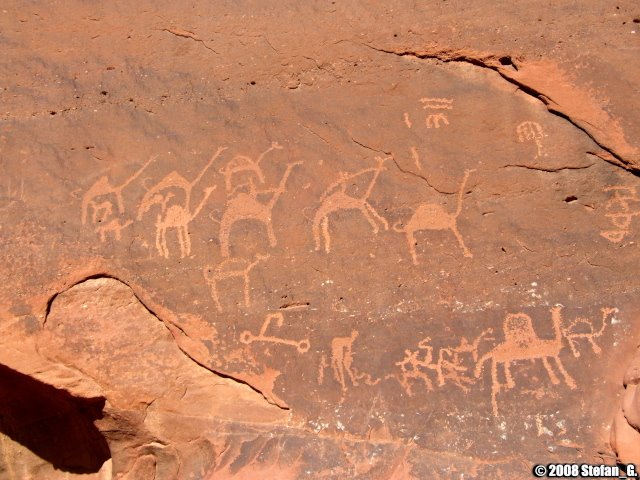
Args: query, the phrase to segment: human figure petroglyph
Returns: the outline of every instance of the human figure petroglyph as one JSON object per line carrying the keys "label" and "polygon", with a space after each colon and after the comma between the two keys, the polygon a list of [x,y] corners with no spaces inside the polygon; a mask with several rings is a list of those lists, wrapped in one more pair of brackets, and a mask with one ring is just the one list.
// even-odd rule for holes
{"label": "human figure petroglyph", "polygon": [[209,285],[212,297],[219,312],[223,310],[219,297],[218,286],[219,282],[237,278],[242,279],[243,283],[244,305],[250,307],[250,280],[249,275],[252,269],[260,262],[269,258],[269,255],[262,255],[258,254],[253,262],[242,258],[229,258],[224,260],[218,265],[214,267],[210,266],[204,268],[204,275],[205,279]]}
{"label": "human figure petroglyph", "polygon": [[446,211],[442,206],[437,204],[423,203],[419,205],[406,225],[402,228],[402,222],[397,222],[392,228],[397,232],[404,233],[406,237],[410,254],[414,265],[418,264],[415,233],[424,230],[451,230],[463,251],[464,257],[471,257],[473,256],[466,246],[462,236],[457,227],[458,218],[462,210],[462,205],[464,190],[470,174],[473,170],[465,170],[463,179],[458,192],[458,198],[456,210],[452,213]]}
{"label": "human figure petroglyph", "polygon": [[562,329],[562,333],[568,341],[571,350],[574,357],[578,358],[582,355],[577,348],[578,340],[586,340],[590,345],[595,354],[600,354],[602,350],[595,341],[598,338],[603,334],[607,324],[607,319],[614,314],[618,312],[618,308],[605,307],[601,309],[602,315],[600,328],[595,330],[592,322],[588,319],[580,317],[573,320],[567,327]]}
{"label": "human figure petroglyph", "polygon": [[553,384],[560,384],[559,380],[551,367],[549,359],[553,359],[567,386],[573,389],[577,388],[574,380],[565,369],[560,358],[560,353],[563,347],[563,338],[561,312],[562,307],[556,306],[551,309],[554,333],[554,338],[550,340],[542,339],[536,334],[531,317],[523,313],[507,314],[503,326],[505,340],[480,358],[476,365],[475,377],[480,378],[484,363],[491,360],[492,395],[492,406],[494,416],[498,416],[497,395],[501,390],[502,386],[498,379],[498,364],[503,364],[507,390],[516,386],[511,374],[510,367],[512,362],[520,360],[532,360],[541,359],[550,379]]}
{"label": "human figure petroglyph", "polygon": [[543,149],[542,139],[546,136],[543,129],[539,123],[531,121],[526,121],[519,124],[516,128],[516,132],[518,137],[518,141],[522,143],[526,141],[533,141],[535,144],[538,152],[534,158],[539,158],[543,156],[547,156]]}
{"label": "human figure petroglyph", "polygon": [[[420,101],[423,105],[423,109],[428,110],[449,110],[453,109],[453,99],[443,98],[421,98]],[[449,125],[448,118],[444,112],[441,111],[427,115],[425,122],[426,128],[440,128],[441,125]]]}
{"label": "human figure petroglyph", "polygon": [[433,371],[437,378],[439,369],[438,364],[433,362],[434,347],[430,345],[431,337],[424,337],[418,344],[418,350],[412,351],[406,348],[404,359],[394,364],[400,367],[400,383],[409,397],[413,395],[411,381],[422,381],[429,391],[433,390],[433,382],[428,374],[428,370]]}
{"label": "human figure petroglyph", "polygon": [[[137,218],[142,221],[143,216],[155,205],[160,205],[160,211],[156,219],[156,247],[160,256],[168,258],[170,253],[168,248],[166,236],[167,230],[176,229],[181,254],[181,258],[189,256],[191,251],[191,244],[189,232],[189,225],[199,214],[216,186],[208,187],[203,189],[203,196],[200,202],[192,212],[191,207],[191,197],[194,186],[201,180],[208,169],[227,147],[220,147],[199,173],[193,181],[189,182],[181,175],[175,171],[170,173],[156,185],[148,190],[140,203]],[[175,195],[170,189],[178,189],[184,192],[183,204],[168,205]]]}
{"label": "human figure petroglyph", "polygon": [[611,230],[600,231],[600,235],[612,242],[616,243],[621,241],[630,233],[630,229],[633,217],[640,215],[640,211],[637,207],[633,208],[629,202],[640,202],[640,198],[638,198],[636,188],[624,186],[612,186],[604,189],[605,192],[613,192],[613,196],[609,199],[605,205],[606,212],[605,217],[609,218],[615,228]]}
{"label": "human figure petroglyph", "polygon": [[[377,166],[361,170],[352,174],[340,171],[338,179],[327,188],[320,198],[321,204],[315,214],[312,228],[315,244],[315,250],[320,250],[323,238],[326,253],[330,253],[330,247],[329,216],[333,213],[343,210],[358,210],[364,215],[376,234],[380,231],[376,219],[387,231],[389,223],[367,202],[380,174],[384,169],[384,162],[391,158],[376,157]],[[372,177],[363,195],[359,197],[354,196],[347,193],[348,182],[368,173],[373,173]]]}
{"label": "human figure petroglyph", "polygon": [[438,386],[444,386],[447,380],[451,381],[465,392],[469,392],[469,385],[474,384],[475,380],[466,373],[469,369],[464,362],[466,356],[470,355],[474,363],[478,361],[478,352],[479,344],[489,334],[492,333],[492,329],[484,330],[471,344],[464,336],[457,347],[449,347],[441,348],[438,353],[437,371],[438,377]]}
{"label": "human figure petroglyph", "polygon": [[358,380],[352,367],[353,363],[353,343],[360,333],[353,329],[349,337],[337,337],[332,340],[331,347],[331,359],[330,363],[333,371],[334,377],[342,387],[343,392],[347,391],[347,386],[345,373],[351,381],[352,385],[357,386]]}
{"label": "human figure petroglyph", "polygon": [[108,177],[104,176],[99,179],[83,194],[81,208],[81,220],[83,225],[87,224],[90,215],[91,223],[97,226],[95,230],[99,235],[102,242],[106,241],[106,235],[110,232],[114,233],[116,240],[121,240],[121,231],[133,222],[128,220],[121,223],[119,218],[114,218],[114,202],[117,209],[117,215],[122,216],[125,212],[125,204],[123,196],[123,190],[140,176],[141,174],[156,157],[151,157],[143,166],[121,184],[116,186],[112,185]]}
{"label": "human figure petroglyph", "polygon": [[255,342],[261,342],[281,344],[295,347],[299,354],[306,353],[310,348],[310,344],[309,339],[306,339],[298,341],[267,335],[267,331],[271,325],[271,323],[274,319],[277,327],[282,327],[284,319],[284,315],[280,312],[267,315],[258,335],[254,335],[251,331],[247,330],[242,332],[240,336],[240,341],[245,344],[249,345]]}
{"label": "human figure petroglyph", "polygon": [[220,169],[220,173],[223,174],[227,193],[231,192],[233,188],[232,180],[234,175],[244,172],[249,172],[255,175],[260,184],[264,184],[265,178],[262,170],[260,164],[264,157],[270,152],[274,150],[279,150],[284,149],[278,142],[272,142],[271,146],[263,152],[260,155],[255,161],[249,157],[244,155],[237,155],[222,168]]}
{"label": "human figure petroglyph", "polygon": [[[244,186],[248,187],[248,191],[238,193],[239,187],[234,190],[220,221],[214,220],[220,224],[219,236],[222,256],[229,257],[230,253],[230,235],[232,227],[238,222],[244,220],[257,220],[265,226],[270,246],[275,247],[277,242],[272,223],[272,212],[275,205],[285,190],[287,180],[293,168],[304,163],[300,161],[288,164],[277,188],[262,190],[257,190],[251,178]],[[257,199],[262,194],[270,195],[268,202],[263,203]]]}

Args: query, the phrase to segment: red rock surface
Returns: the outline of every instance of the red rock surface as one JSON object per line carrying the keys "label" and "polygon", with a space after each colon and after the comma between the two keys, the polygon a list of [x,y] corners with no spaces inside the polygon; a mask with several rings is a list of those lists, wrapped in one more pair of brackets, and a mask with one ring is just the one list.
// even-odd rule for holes
{"label": "red rock surface", "polygon": [[635,2],[529,3],[497,2],[346,2],[191,2],[30,3],[9,1],[0,6],[0,244],[4,281],[0,289],[0,471],[3,478],[239,479],[250,478],[530,478],[532,464],[640,462],[640,405],[637,396],[638,299],[637,294],[640,133],[637,90],[640,10]]}

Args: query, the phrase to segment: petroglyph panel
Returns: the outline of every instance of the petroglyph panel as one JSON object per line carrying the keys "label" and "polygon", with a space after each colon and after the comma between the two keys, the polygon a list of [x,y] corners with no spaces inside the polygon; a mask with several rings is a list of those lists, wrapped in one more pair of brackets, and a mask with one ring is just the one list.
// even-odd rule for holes
{"label": "petroglyph panel", "polygon": [[[367,50],[357,53],[375,59],[381,84],[371,85],[364,70],[340,84],[329,82],[321,88],[283,89],[274,82],[222,100],[205,94],[198,103],[176,102],[149,115],[119,104],[109,106],[120,120],[118,124],[78,111],[78,124],[86,125],[86,148],[60,151],[55,140],[66,127],[54,121],[39,130],[39,142],[50,146],[29,171],[0,180],[0,237],[7,282],[19,295],[0,289],[9,313],[0,320],[38,335],[44,325],[48,300],[79,280],[99,276],[119,278],[166,328],[166,337],[201,368],[238,381],[290,420],[263,425],[179,419],[205,431],[201,439],[213,453],[202,462],[206,474],[301,478],[447,478],[442,465],[456,463],[470,479],[524,475],[522,445],[542,464],[568,451],[586,461],[601,448],[602,426],[609,421],[606,399],[620,388],[611,368],[636,340],[640,305],[627,272],[640,258],[634,241],[639,182],[602,158],[601,147],[563,118],[550,114],[542,103],[505,82],[497,73],[462,63],[442,65]],[[214,44],[189,30],[174,28],[162,32],[200,46]],[[167,462],[156,444],[134,468]],[[27,128],[16,136],[16,156],[34,137]],[[186,385],[175,397],[199,396]],[[160,74],[150,74],[159,86],[168,80]],[[76,337],[75,349],[90,348]],[[65,174],[54,164],[64,157]]]}

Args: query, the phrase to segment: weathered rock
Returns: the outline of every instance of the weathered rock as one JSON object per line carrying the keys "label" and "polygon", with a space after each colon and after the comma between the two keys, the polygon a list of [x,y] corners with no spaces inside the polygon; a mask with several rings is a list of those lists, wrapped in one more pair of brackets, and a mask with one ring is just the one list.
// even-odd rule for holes
{"label": "weathered rock", "polygon": [[[0,287],[0,369],[25,381],[16,399],[37,402],[38,392],[55,391],[73,438],[82,444],[108,445],[110,454],[66,459],[43,439],[56,423],[23,442],[0,421],[2,475],[8,478],[65,478],[80,470],[95,478],[528,478],[533,463],[613,463],[638,459],[637,373],[629,362],[636,350],[640,304],[636,295],[638,188],[640,122],[635,114],[638,47],[631,43],[638,6],[589,1],[576,16],[564,5],[495,3],[460,6],[395,2],[376,5],[257,3],[227,5],[164,3],[108,6],[75,2],[62,6],[9,4],[0,17],[5,60],[0,67],[2,115],[0,126],[0,244],[5,282]],[[14,411],[22,400],[12,400],[0,412]]]}

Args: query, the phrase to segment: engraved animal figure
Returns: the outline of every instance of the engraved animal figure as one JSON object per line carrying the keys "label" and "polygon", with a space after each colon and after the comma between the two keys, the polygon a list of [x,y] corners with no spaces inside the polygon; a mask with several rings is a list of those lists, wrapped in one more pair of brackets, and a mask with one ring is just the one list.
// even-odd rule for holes
{"label": "engraved animal figure", "polygon": [[[315,244],[315,250],[320,250],[322,244],[321,231],[325,246],[325,252],[330,253],[329,215],[341,210],[357,210],[361,212],[377,234],[379,229],[376,219],[387,231],[388,225],[386,219],[379,215],[372,206],[368,203],[368,199],[382,170],[384,170],[384,162],[390,158],[376,157],[377,167],[364,169],[352,174],[340,171],[338,180],[330,185],[320,198],[321,204],[314,217],[313,224],[313,233]],[[357,197],[351,195],[346,192],[349,181],[368,173],[374,173],[363,196]]]}
{"label": "engraved animal figure", "polygon": [[438,386],[444,386],[446,381],[449,380],[466,392],[470,391],[468,385],[475,383],[474,379],[467,375],[469,369],[464,362],[470,355],[474,363],[478,361],[478,350],[479,344],[488,334],[492,333],[492,329],[484,330],[471,344],[464,336],[461,340],[459,346],[441,348],[438,353],[437,371],[438,377]]}
{"label": "engraved animal figure", "polygon": [[353,344],[359,333],[353,329],[349,337],[337,337],[332,340],[331,347],[332,354],[330,363],[334,374],[334,377],[340,384],[344,393],[347,389],[345,372],[354,386],[358,386],[358,380],[355,372],[352,368],[353,362]]}
{"label": "engraved animal figure", "polygon": [[[433,356],[434,348],[429,344],[431,337],[426,337],[418,343],[418,350],[414,351],[409,350],[405,350],[405,356],[402,361],[395,364],[400,367],[401,375],[400,383],[408,395],[412,397],[413,393],[410,380],[421,380],[425,385],[428,390],[433,390],[433,384],[427,372],[430,370],[434,371],[438,376],[439,369],[438,364],[433,362]],[[419,357],[422,353],[422,358]]]}
{"label": "engraved animal figure", "polygon": [[249,345],[255,342],[263,342],[287,345],[295,347],[299,353],[306,353],[310,348],[310,343],[308,339],[298,341],[286,339],[269,335],[266,333],[270,326],[272,321],[275,320],[277,327],[282,327],[284,319],[284,315],[280,312],[267,315],[258,335],[253,335],[251,331],[247,330],[242,332],[240,336],[240,341],[245,344]]}
{"label": "engraved animal figure", "polygon": [[204,206],[212,192],[216,189],[215,185],[211,187],[204,188],[204,195],[199,204],[193,212],[189,211],[186,206],[175,204],[167,207],[166,203],[172,196],[171,192],[164,197],[166,201],[161,202],[163,206],[160,213],[157,217],[156,226],[156,246],[160,255],[169,259],[169,250],[167,244],[166,234],[167,230],[171,228],[176,229],[180,248],[181,259],[191,254],[191,242],[188,227],[190,223],[200,212]]}
{"label": "engraved animal figure", "polygon": [[617,243],[623,240],[625,236],[629,234],[632,220],[634,216],[640,215],[640,210],[632,211],[630,202],[640,202],[635,187],[618,186],[606,187],[605,192],[613,191],[613,198],[609,199],[605,206],[606,212],[605,217],[609,218],[615,229],[613,230],[602,231],[600,234],[609,241]]}
{"label": "engraved animal figure", "polygon": [[465,170],[463,179],[458,194],[458,202],[455,212],[451,213],[447,212],[442,206],[435,204],[423,203],[419,205],[406,225],[402,228],[402,222],[398,222],[392,227],[396,232],[405,233],[409,249],[414,265],[418,264],[415,233],[424,230],[451,230],[458,241],[465,257],[471,257],[473,256],[466,246],[462,237],[457,227],[457,221],[462,209],[462,205],[464,190],[470,174],[473,170]]}
{"label": "engraved animal figure", "polygon": [[91,213],[91,223],[98,225],[95,230],[100,236],[102,242],[106,241],[106,234],[109,232],[114,232],[116,240],[120,240],[121,236],[121,230],[128,226],[133,222],[127,221],[121,224],[119,219],[113,218],[114,212],[114,200],[117,210],[117,214],[122,216],[125,212],[125,206],[122,192],[129,185],[140,175],[156,157],[151,157],[143,166],[121,184],[116,186],[112,185],[108,177],[104,176],[99,179],[84,193],[82,200],[82,212],[81,216],[82,224],[86,224]]}
{"label": "engraved animal figure", "polygon": [[567,327],[562,329],[563,334],[568,341],[571,350],[575,358],[579,358],[581,354],[576,346],[577,341],[581,339],[586,339],[591,346],[594,353],[599,354],[603,351],[594,341],[603,334],[606,327],[608,317],[618,312],[617,308],[606,307],[601,309],[602,315],[600,328],[594,331],[594,326],[590,320],[580,317],[573,320]]}
{"label": "engraved animal figure", "polygon": [[[254,185],[252,179],[249,179],[248,186],[248,192],[242,192],[238,193],[230,199],[220,221],[220,231],[219,233],[222,256],[229,257],[230,253],[230,247],[229,242],[231,230],[235,223],[244,220],[257,220],[265,225],[270,245],[274,248],[277,244],[272,222],[272,210],[282,194],[284,193],[287,180],[293,168],[298,165],[302,165],[302,162],[295,162],[288,165],[281,179],[277,188],[258,191]],[[257,199],[259,194],[270,194],[270,198],[267,203],[263,203]]]}
{"label": "engraved animal figure", "polygon": [[[143,216],[155,205],[160,205],[160,212],[157,216],[156,223],[156,248],[161,256],[169,258],[169,250],[167,244],[166,234],[168,229],[176,229],[180,248],[181,259],[191,254],[191,243],[188,229],[190,222],[194,220],[201,211],[212,192],[215,190],[216,186],[205,188],[203,191],[204,195],[199,204],[192,212],[191,207],[191,196],[194,186],[199,182],[215,160],[227,147],[220,147],[192,182],[187,181],[183,176],[174,171],[170,173],[156,185],[148,190],[140,203],[137,218],[142,221]],[[167,204],[175,195],[169,190],[174,188],[184,191],[183,203],[170,205]]]}
{"label": "engraved animal figure", "polygon": [[516,128],[519,142],[534,141],[538,152],[534,158],[538,158],[547,155],[543,151],[543,147],[542,140],[545,136],[542,126],[536,122],[526,121],[519,124]]}
{"label": "engraved animal figure", "polygon": [[218,282],[238,278],[243,279],[244,306],[250,307],[249,284],[250,280],[249,277],[250,271],[261,261],[268,259],[270,255],[257,255],[255,260],[252,262],[242,258],[228,258],[215,267],[208,266],[204,268],[204,277],[210,287],[212,297],[216,305],[218,312],[223,310],[220,300],[217,286]]}
{"label": "engraved animal figure", "polygon": [[244,172],[249,172],[254,174],[257,178],[260,184],[264,184],[265,180],[260,164],[263,159],[270,151],[283,149],[283,147],[276,142],[272,142],[271,146],[266,150],[254,161],[250,157],[242,155],[237,155],[224,166],[220,171],[224,176],[226,191],[230,193],[233,187],[232,180],[234,175]]}
{"label": "engraved animal figure", "polygon": [[560,353],[563,347],[563,340],[561,312],[562,307],[556,306],[551,309],[554,333],[554,338],[550,340],[540,338],[534,330],[531,317],[523,313],[507,314],[503,326],[505,337],[504,342],[496,346],[490,351],[481,357],[476,365],[475,377],[480,378],[484,363],[491,360],[492,390],[492,406],[494,415],[498,416],[497,395],[501,389],[501,385],[498,379],[498,364],[502,364],[504,369],[507,390],[515,386],[510,369],[511,362],[522,360],[532,360],[541,359],[550,379],[553,384],[561,383],[550,365],[549,359],[553,359],[567,386],[573,389],[577,388],[574,380],[565,369],[560,358]]}

